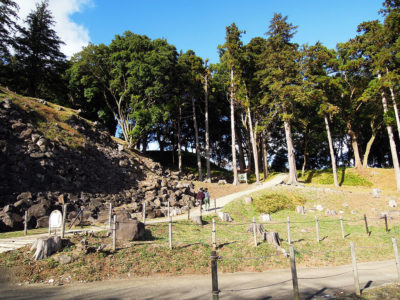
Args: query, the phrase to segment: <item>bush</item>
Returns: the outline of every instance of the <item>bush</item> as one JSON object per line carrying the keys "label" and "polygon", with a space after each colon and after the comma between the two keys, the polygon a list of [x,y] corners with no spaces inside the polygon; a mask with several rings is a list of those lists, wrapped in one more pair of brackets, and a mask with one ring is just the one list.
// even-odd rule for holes
{"label": "bush", "polygon": [[296,206],[302,205],[306,202],[305,199],[300,196],[293,193],[289,194],[277,193],[273,193],[270,192],[266,193],[259,194],[253,198],[253,202],[257,210],[261,213],[274,213],[286,209],[295,209]]}

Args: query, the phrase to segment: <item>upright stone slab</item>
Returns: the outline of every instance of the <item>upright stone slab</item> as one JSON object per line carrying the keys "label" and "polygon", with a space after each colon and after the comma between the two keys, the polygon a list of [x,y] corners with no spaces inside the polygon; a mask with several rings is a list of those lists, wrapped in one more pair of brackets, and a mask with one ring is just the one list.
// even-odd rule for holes
{"label": "upright stone slab", "polygon": [[117,241],[118,240],[126,240],[130,241],[139,240],[143,239],[145,235],[145,224],[135,219],[132,219],[126,218],[117,223],[116,236]]}
{"label": "upright stone slab", "polygon": [[380,196],[381,190],[376,188],[372,190],[373,197],[376,198],[380,198]]}

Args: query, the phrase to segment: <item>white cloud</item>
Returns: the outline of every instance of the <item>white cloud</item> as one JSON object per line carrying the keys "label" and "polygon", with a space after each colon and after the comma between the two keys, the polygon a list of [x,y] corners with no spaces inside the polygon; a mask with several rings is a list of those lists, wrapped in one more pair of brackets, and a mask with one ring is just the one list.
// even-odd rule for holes
{"label": "white cloud", "polygon": [[[52,13],[55,22],[54,29],[59,37],[65,44],[61,46],[61,51],[68,57],[72,56],[74,53],[78,52],[89,43],[90,39],[88,30],[83,26],[73,22],[70,17],[73,13],[79,12],[86,6],[92,4],[92,0],[49,0],[49,9]],[[41,0],[16,0],[15,2],[20,6],[19,15],[19,23],[22,24],[28,14],[35,9],[36,5]]]}

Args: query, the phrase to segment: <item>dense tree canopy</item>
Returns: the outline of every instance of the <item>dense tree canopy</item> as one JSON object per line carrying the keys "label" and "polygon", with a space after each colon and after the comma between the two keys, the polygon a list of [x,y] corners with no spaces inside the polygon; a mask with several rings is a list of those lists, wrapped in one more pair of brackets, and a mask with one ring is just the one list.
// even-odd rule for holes
{"label": "dense tree canopy", "polygon": [[[336,49],[328,49],[319,42],[312,45],[298,45],[292,41],[297,29],[284,15],[274,13],[265,37],[254,37],[246,45],[242,40],[244,32],[234,23],[226,27],[225,41],[218,48],[221,62],[210,65],[192,50],[177,52],[175,47],[163,39],[154,39],[128,31],[115,37],[109,44],[88,45],[68,60],[60,51],[61,41],[53,30],[54,22],[46,1],[38,4],[25,20],[25,26],[16,26],[18,6],[12,0],[0,0],[0,79],[2,84],[23,94],[42,98],[80,109],[86,118],[102,123],[113,135],[117,130],[130,146],[146,152],[150,143],[156,144],[161,151],[172,150],[172,162],[182,171],[182,151],[196,151],[199,176],[201,180],[203,166],[201,157],[209,158],[222,167],[232,167],[234,183],[238,182],[237,170],[254,172],[259,182],[262,169],[267,176],[269,167],[281,171],[289,168],[291,183],[296,184],[299,174],[296,169],[324,168],[332,168],[335,185],[339,185],[336,168],[340,166],[369,167],[392,167],[396,169],[398,189],[400,189],[400,173],[397,148],[400,141],[400,119],[397,106],[400,90],[400,2],[396,0],[385,0],[381,11],[383,22],[376,20],[361,23],[357,29],[357,35],[347,41],[338,41]],[[206,180],[211,179],[208,170]]]}

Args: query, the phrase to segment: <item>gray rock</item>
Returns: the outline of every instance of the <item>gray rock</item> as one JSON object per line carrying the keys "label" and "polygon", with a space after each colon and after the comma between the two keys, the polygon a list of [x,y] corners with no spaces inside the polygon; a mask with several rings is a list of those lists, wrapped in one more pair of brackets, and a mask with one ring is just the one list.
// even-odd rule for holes
{"label": "gray rock", "polygon": [[397,207],[397,203],[394,199],[390,199],[392,200],[389,200],[389,206],[392,208],[396,208]]}
{"label": "gray rock", "polygon": [[261,222],[268,222],[272,221],[272,219],[270,215],[271,214],[261,214],[260,217],[259,216]]}
{"label": "gray rock", "polygon": [[33,256],[33,260],[38,260],[43,259],[48,257],[52,254],[59,251],[61,248],[62,244],[60,236],[53,236],[49,237],[42,237],[35,240],[32,245],[31,250],[32,251],[36,249],[35,253]]}
{"label": "gray rock", "polygon": [[64,265],[69,264],[73,262],[73,257],[69,256],[65,254],[61,254],[63,255],[56,256],[54,259],[60,263],[62,265]]}
{"label": "gray rock", "polygon": [[252,204],[253,199],[251,198],[253,197],[245,197],[244,199],[244,203],[247,204]]}
{"label": "gray rock", "polygon": [[131,241],[143,239],[145,234],[145,225],[141,222],[135,219],[125,219],[122,221],[118,221],[116,233],[116,238],[119,240],[126,240]]}
{"label": "gray rock", "polygon": [[218,217],[223,221],[227,222],[231,222],[233,221],[230,215],[228,214],[230,213],[222,212],[218,212]]}
{"label": "gray rock", "polygon": [[380,198],[380,196],[381,190],[376,188],[374,189],[372,189],[372,194],[374,198]]}

